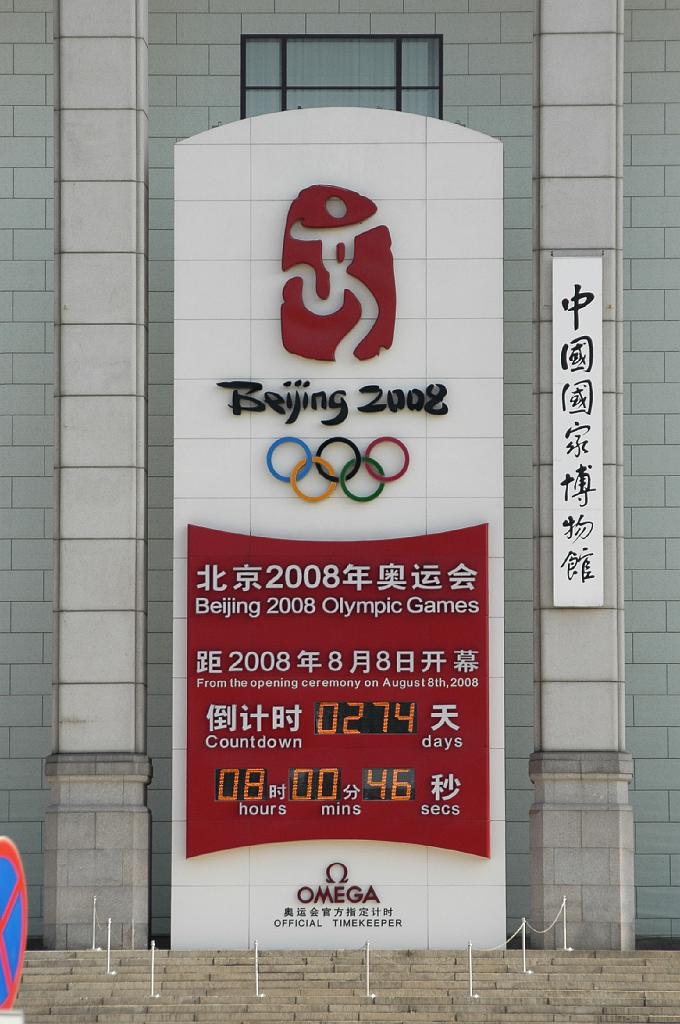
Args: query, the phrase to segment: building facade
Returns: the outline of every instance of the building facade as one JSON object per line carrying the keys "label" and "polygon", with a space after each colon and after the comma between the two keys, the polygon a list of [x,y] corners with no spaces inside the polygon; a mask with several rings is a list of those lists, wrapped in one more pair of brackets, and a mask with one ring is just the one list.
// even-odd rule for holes
{"label": "building facade", "polygon": [[[28,866],[32,935],[57,946],[89,944],[92,895],[109,902],[118,940],[126,943],[133,918],[140,936],[170,934],[173,533],[173,173],[176,142],[245,117],[295,107],[355,104],[429,114],[504,142],[505,832],[508,927],[526,913],[540,924],[567,893],[580,946],[625,947],[637,940],[673,942],[680,927],[676,882],[680,852],[678,665],[680,356],[678,351],[680,202],[680,13],[673,0],[535,0],[241,0],[148,0],[19,0],[0,0],[0,56],[3,88],[0,227],[3,396],[3,675],[0,683],[1,813]],[[582,610],[554,608],[552,597],[551,367],[552,259],[598,255],[603,263],[604,527],[604,606]],[[399,62],[372,53],[373,78],[361,62],[336,79],[327,42],[380,37]],[[319,48],[295,79],[293,43],[311,39]],[[432,39],[440,64],[416,45],[421,37]]]}

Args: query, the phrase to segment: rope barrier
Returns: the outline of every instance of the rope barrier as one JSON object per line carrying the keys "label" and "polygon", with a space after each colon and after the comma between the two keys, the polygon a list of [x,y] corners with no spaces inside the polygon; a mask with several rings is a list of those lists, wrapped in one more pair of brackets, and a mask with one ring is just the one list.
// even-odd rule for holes
{"label": "rope barrier", "polygon": [[[480,947],[478,951],[483,952],[490,952],[505,948],[521,931],[522,970],[524,974],[533,974],[531,970],[527,969],[526,950],[526,935],[527,929],[536,934],[545,934],[555,927],[558,921],[562,916],[563,928],[563,951],[571,951],[572,947],[567,946],[567,936],[566,913],[567,899],[564,895],[556,917],[546,929],[540,929],[534,928],[524,916],[519,926],[513,933],[502,942],[492,947]],[[474,992],[473,975],[473,947],[471,939],[468,943],[468,981],[469,997],[478,999],[480,995]]]}
{"label": "rope barrier", "polygon": [[[561,906],[551,924],[546,929],[535,929],[527,920],[527,926],[529,930],[537,934],[545,934],[553,928],[564,911],[566,921],[566,896],[563,896]],[[565,950],[566,948],[566,936],[565,938]]]}

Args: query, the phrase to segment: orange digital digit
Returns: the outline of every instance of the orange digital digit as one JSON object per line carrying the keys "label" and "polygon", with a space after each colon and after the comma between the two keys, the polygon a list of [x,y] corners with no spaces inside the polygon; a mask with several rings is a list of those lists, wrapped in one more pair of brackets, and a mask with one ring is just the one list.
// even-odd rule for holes
{"label": "orange digital digit", "polygon": [[[410,780],[412,771],[411,769],[394,769],[392,773],[392,780],[391,791],[389,799],[394,801],[411,800],[413,787]],[[400,776],[407,776],[401,780]]]}
{"label": "orange digital digit", "polygon": [[[329,800],[334,801],[337,799],[339,775],[339,769],[335,768],[324,768],[319,770],[318,774],[317,793],[316,799],[321,800]],[[331,792],[326,794],[324,791],[327,777],[330,779]]]}
{"label": "orange digital digit", "polygon": [[[333,735],[337,734],[338,728],[339,706],[338,702],[322,702],[317,705],[317,710],[316,731],[317,735]],[[331,709],[331,723],[330,727],[326,726],[323,722],[328,719],[325,713],[327,709]]]}
{"label": "orange digital digit", "polygon": [[347,726],[349,722],[357,722],[362,719],[364,712],[364,702],[349,702],[347,705],[348,708],[357,708],[358,710],[355,714],[347,715],[343,722],[343,734],[356,734],[361,731],[358,729],[348,729]]}
{"label": "orange digital digit", "polygon": [[263,800],[265,779],[266,775],[265,770],[261,768],[250,768],[246,770],[243,791],[243,800]]}
{"label": "orange digital digit", "polygon": [[[395,721],[403,721],[407,722],[407,733],[414,733],[415,716],[415,703],[413,702],[405,703],[399,702],[394,705],[394,715]],[[407,713],[403,714],[402,710],[405,706],[408,709]]]}
{"label": "orange digital digit", "polygon": [[[293,772],[290,798],[293,800],[311,800],[312,796],[311,792],[312,770],[296,768]],[[300,783],[301,777],[303,780],[304,792],[300,794]]]}
{"label": "orange digital digit", "polygon": [[[219,770],[216,798],[219,801],[233,801],[237,800],[238,788],[238,784],[240,773],[239,769],[229,768],[231,769],[223,769]],[[225,791],[230,785],[230,792]]]}
{"label": "orange digital digit", "polygon": [[[387,770],[383,769],[378,770],[372,769],[366,769],[366,786],[367,786],[379,789],[380,795],[377,799],[384,800],[387,786]],[[374,776],[376,771],[380,772],[379,778],[376,780]],[[369,796],[369,799],[376,799],[375,796]]]}
{"label": "orange digital digit", "polygon": [[381,702],[374,702],[373,706],[382,709],[383,719],[381,732],[386,734],[389,730],[389,720],[390,702],[385,701],[385,702],[379,701]]}

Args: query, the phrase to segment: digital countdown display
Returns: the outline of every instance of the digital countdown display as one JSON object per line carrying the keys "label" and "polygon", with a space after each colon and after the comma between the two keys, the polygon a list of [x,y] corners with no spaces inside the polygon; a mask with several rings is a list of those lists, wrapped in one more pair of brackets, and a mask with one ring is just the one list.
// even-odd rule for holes
{"label": "digital countdown display", "polygon": [[488,619],[487,528],[483,526],[395,540],[348,542],[286,541],[188,526],[187,689],[187,857],[242,846],[307,839],[368,839],[422,844],[489,857]]}

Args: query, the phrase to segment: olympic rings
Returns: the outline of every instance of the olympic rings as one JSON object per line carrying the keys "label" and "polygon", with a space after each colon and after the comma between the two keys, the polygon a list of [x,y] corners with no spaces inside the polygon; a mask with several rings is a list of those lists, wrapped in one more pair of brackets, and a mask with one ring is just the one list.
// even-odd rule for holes
{"label": "olympic rings", "polygon": [[[381,436],[369,444],[363,456],[352,440],[339,436],[323,440],[314,456],[306,442],[297,437],[283,437],[271,443],[266,458],[266,464],[271,474],[279,481],[290,484],[294,492],[300,499],[310,503],[317,503],[329,497],[339,484],[342,491],[352,501],[363,503],[375,500],[382,492],[386,483],[394,482],[404,476],[410,464],[410,456],[406,445],[399,439],[389,436]],[[402,467],[395,473],[386,475],[382,466],[371,454],[377,446],[386,443],[395,444],[401,451],[403,458]],[[305,456],[295,464],[289,475],[281,474],[274,466],[273,457],[278,448],[285,444],[297,444]],[[356,476],[362,465],[366,467],[366,471],[379,485],[368,495],[359,495],[352,492],[347,485],[349,480]],[[330,484],[321,494],[310,496],[301,490],[299,483],[308,473],[314,464],[320,476]],[[337,473],[331,463],[321,456],[331,444],[343,444],[350,449],[352,456]]]}

